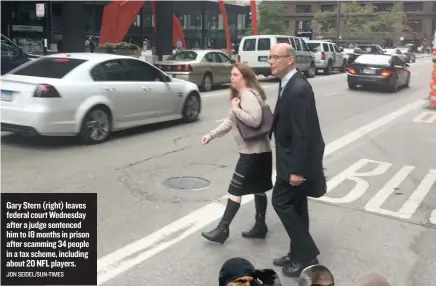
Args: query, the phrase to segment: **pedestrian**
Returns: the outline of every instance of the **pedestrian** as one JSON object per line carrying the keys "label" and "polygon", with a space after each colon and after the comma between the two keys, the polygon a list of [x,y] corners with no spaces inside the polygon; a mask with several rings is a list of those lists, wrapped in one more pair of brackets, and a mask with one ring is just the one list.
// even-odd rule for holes
{"label": "pedestrian", "polygon": [[255,208],[256,214],[254,227],[249,231],[243,232],[242,236],[246,238],[265,238],[268,231],[265,220],[265,216],[267,207],[267,199],[265,192],[272,189],[272,151],[268,136],[269,126],[265,134],[256,139],[250,140],[244,140],[238,128],[241,123],[249,127],[257,128],[262,124],[263,110],[265,107],[270,108],[265,104],[266,96],[264,91],[261,87],[252,68],[244,64],[235,64],[231,72],[231,106],[228,117],[217,127],[202,138],[201,144],[208,144],[212,139],[221,137],[231,131],[234,136],[240,156],[228,189],[229,196],[223,216],[217,227],[211,231],[202,233],[202,236],[210,241],[224,243],[229,236],[229,226],[239,209],[241,202],[241,197],[250,194],[255,194]]}
{"label": "pedestrian", "polygon": [[224,263],[219,273],[219,286],[251,286],[262,285],[279,286],[281,285],[280,280],[278,276],[274,270],[270,269],[266,269],[260,270],[256,269],[248,260],[239,257],[235,257],[228,260]]}
{"label": "pedestrian", "polygon": [[274,134],[276,154],[276,170],[277,176],[272,195],[272,204],[285,229],[291,240],[289,253],[273,261],[274,265],[282,267],[283,275],[298,278],[304,268],[318,263],[317,257],[320,253],[309,232],[308,197],[322,197],[326,192],[326,183],[322,163],[325,145],[321,132],[316,108],[314,95],[310,84],[296,69],[295,63],[296,53],[290,44],[276,44],[270,51],[269,60],[272,74],[280,79],[279,93],[274,113],[274,119],[271,130],[270,137]]}

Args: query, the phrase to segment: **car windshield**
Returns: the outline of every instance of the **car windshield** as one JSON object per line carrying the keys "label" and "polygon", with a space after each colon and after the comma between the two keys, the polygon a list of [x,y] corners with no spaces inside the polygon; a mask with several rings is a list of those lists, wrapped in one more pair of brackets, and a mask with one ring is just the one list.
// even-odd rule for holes
{"label": "car windshield", "polygon": [[373,55],[366,54],[359,56],[355,61],[356,64],[377,65],[388,66],[390,66],[390,61],[391,57],[390,56],[380,55]]}
{"label": "car windshield", "polygon": [[169,61],[191,61],[196,60],[198,55],[196,52],[190,51],[180,51],[182,52],[178,52],[170,56],[165,60]]}
{"label": "car windshield", "polygon": [[74,69],[86,61],[87,60],[68,58],[47,57],[37,60],[33,61],[28,64],[21,67],[11,72],[11,74],[26,76],[40,77],[49,78],[55,78],[60,79],[64,77]]}
{"label": "car windshield", "polygon": [[310,50],[314,52],[318,52],[321,51],[321,47],[320,43],[307,43],[308,46]]}

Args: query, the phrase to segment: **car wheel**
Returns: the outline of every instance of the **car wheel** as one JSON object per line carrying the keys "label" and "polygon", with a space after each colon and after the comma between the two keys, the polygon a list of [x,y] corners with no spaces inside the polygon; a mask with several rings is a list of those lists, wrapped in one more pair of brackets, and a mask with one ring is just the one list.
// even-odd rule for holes
{"label": "car wheel", "polygon": [[350,90],[356,90],[357,88],[358,87],[354,84],[348,82],[348,86]]}
{"label": "car wheel", "polygon": [[411,76],[410,73],[405,84],[405,86],[407,89],[410,85],[410,82]]}
{"label": "car wheel", "polygon": [[311,78],[315,77],[316,73],[316,67],[314,63],[312,62],[308,70],[306,72],[305,70],[305,75],[307,78]]}
{"label": "car wheel", "polygon": [[328,63],[328,64],[327,68],[324,69],[324,73],[327,75],[330,75],[332,72],[332,64],[330,60]]}
{"label": "car wheel", "polygon": [[198,118],[201,110],[201,103],[199,95],[196,93],[190,93],[186,99],[184,105],[182,113],[183,121],[187,123],[195,122]]}
{"label": "car wheel", "polygon": [[95,107],[88,112],[82,122],[80,131],[79,136],[83,143],[91,145],[101,143],[107,140],[109,136],[111,129],[111,116],[108,107]]}
{"label": "car wheel", "polygon": [[389,87],[389,91],[392,93],[394,93],[398,91],[398,88],[397,79],[394,79],[392,83]]}
{"label": "car wheel", "polygon": [[342,73],[346,72],[347,65],[347,61],[345,59],[343,62],[342,68],[341,66],[340,72]]}
{"label": "car wheel", "polygon": [[213,83],[212,75],[208,73],[204,75],[201,85],[201,90],[204,91],[210,91],[212,89]]}

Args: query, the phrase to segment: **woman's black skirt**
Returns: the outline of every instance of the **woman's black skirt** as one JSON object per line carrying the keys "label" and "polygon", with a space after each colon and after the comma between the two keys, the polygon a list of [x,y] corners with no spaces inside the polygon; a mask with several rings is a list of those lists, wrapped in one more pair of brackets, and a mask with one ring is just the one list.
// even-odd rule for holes
{"label": "woman's black skirt", "polygon": [[252,154],[241,154],[236,166],[232,179],[229,186],[229,194],[236,196],[241,196],[249,194],[256,194],[265,192],[272,189],[273,186],[272,181],[272,152],[264,152],[266,153]]}

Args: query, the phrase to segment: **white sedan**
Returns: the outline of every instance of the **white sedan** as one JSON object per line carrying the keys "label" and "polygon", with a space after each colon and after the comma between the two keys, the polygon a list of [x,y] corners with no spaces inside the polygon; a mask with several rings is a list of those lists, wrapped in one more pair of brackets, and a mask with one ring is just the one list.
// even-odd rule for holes
{"label": "white sedan", "polygon": [[153,123],[182,119],[186,122],[192,122],[198,119],[201,109],[201,99],[197,85],[183,80],[171,78],[151,64],[136,58],[109,54],[87,53],[52,54],[27,63],[2,76],[0,80],[1,90],[1,131],[20,132],[30,134],[48,136],[78,136],[87,144],[101,143],[107,139],[110,132]]}

